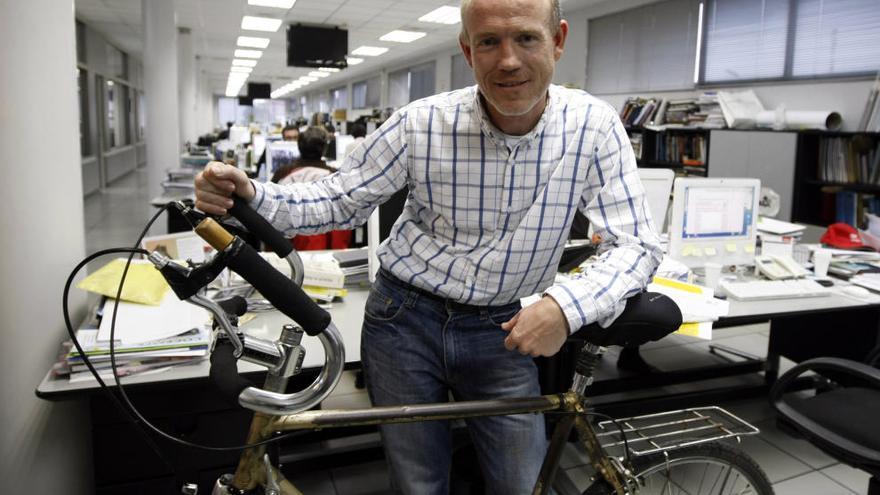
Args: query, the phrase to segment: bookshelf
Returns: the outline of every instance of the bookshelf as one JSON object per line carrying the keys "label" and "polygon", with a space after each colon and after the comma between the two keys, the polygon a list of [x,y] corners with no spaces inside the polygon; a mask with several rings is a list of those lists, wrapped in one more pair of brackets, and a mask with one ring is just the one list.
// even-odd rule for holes
{"label": "bookshelf", "polygon": [[635,153],[639,167],[652,168],[669,168],[675,170],[678,175],[697,176],[707,177],[710,135],[710,129],[686,127],[668,127],[660,130],[656,130],[642,127],[628,127],[627,131]]}
{"label": "bookshelf", "polygon": [[861,225],[866,211],[880,215],[880,133],[856,132],[800,131],[798,135],[796,156],[795,183],[792,220],[796,222],[825,225],[840,221],[857,226]]}

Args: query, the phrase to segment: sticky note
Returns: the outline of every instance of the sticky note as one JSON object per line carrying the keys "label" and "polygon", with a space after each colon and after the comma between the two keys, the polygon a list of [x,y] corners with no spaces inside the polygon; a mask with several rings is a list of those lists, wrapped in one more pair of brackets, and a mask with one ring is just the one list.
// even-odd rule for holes
{"label": "sticky note", "polygon": [[703,249],[699,247],[693,247],[692,250],[692,256],[701,257],[703,256]]}
{"label": "sticky note", "polygon": [[681,255],[687,257],[685,256],[689,256],[692,254],[693,248],[691,245],[683,245],[681,249]]}
{"label": "sticky note", "polygon": [[745,252],[750,253],[754,253],[755,251],[755,247],[753,244],[749,244],[744,247]]}
{"label": "sticky note", "polygon": [[735,253],[737,250],[737,245],[734,243],[726,243],[725,248],[728,253]]}
{"label": "sticky note", "polygon": [[717,253],[716,249],[713,247],[706,247],[704,251],[707,256],[715,256]]}

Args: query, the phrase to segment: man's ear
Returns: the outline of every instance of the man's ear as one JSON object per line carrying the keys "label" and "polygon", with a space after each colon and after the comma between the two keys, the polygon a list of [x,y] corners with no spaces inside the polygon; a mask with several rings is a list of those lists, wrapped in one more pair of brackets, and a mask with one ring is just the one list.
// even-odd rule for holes
{"label": "man's ear", "polygon": [[459,37],[459,44],[463,54],[469,66],[469,67],[473,68],[472,57],[472,53],[470,45],[460,36]]}
{"label": "man's ear", "polygon": [[568,29],[568,25],[567,21],[563,19],[564,20],[560,20],[559,28],[553,38],[554,42],[554,57],[557,62],[563,54],[565,42],[567,37]]}

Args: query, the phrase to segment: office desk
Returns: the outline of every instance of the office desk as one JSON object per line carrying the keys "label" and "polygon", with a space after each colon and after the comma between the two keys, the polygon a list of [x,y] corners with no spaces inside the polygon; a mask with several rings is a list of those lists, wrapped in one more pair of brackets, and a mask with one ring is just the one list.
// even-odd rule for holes
{"label": "office desk", "polygon": [[[154,452],[137,429],[124,418],[94,381],[70,384],[67,380],[53,380],[48,373],[35,391],[37,396],[49,400],[86,399],[90,410],[96,493],[103,495],[128,495],[134,493],[179,493],[183,482],[196,482],[201,487],[210,487],[219,475],[233,470],[238,458],[238,452],[207,452],[190,450],[150,434],[162,451],[162,458]],[[221,399],[208,380],[209,363],[204,361],[197,365],[174,367],[168,371],[148,375],[124,377],[122,381],[126,392],[141,413],[164,431],[192,442],[210,445],[238,445],[244,442],[252,412]],[[360,339],[363,310],[368,290],[350,290],[344,302],[335,302],[330,312],[345,344],[347,366],[357,367],[360,359]],[[305,336],[303,341],[306,351],[302,374],[291,380],[289,390],[300,390],[312,381],[324,359],[323,347],[318,339]],[[289,320],[278,312],[261,313],[241,328],[245,333],[264,338],[275,337]],[[243,376],[261,386],[266,372],[254,364],[240,361],[238,367]],[[285,451],[292,443],[306,439],[297,439],[279,447]],[[330,434],[341,435],[348,432],[339,430]],[[105,382],[115,390],[112,379]]]}
{"label": "office desk", "polygon": [[[722,345],[710,344],[711,352],[721,358],[714,364],[707,364],[648,374],[623,374],[611,377],[598,376],[588,391],[592,404],[602,412],[614,416],[626,416],[701,405],[712,405],[723,401],[765,394],[778,376],[781,356],[797,362],[820,356],[837,356],[860,360],[880,341],[880,304],[867,302],[847,295],[835,293],[827,297],[761,301],[730,301],[730,313],[713,324],[715,335],[723,334],[725,328],[768,322],[770,327],[768,351],[766,358],[733,351]],[[581,342],[574,339],[555,357],[538,361],[542,368],[542,388],[546,391],[562,391],[569,387],[574,366],[575,353]]]}

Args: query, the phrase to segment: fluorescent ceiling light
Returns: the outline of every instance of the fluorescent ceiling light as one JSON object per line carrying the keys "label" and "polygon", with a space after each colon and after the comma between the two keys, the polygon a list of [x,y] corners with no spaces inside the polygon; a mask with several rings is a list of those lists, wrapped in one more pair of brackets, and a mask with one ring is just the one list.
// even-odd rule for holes
{"label": "fluorescent ceiling light", "polygon": [[252,72],[254,68],[246,67],[233,66],[229,69],[231,73],[243,73],[248,74]]}
{"label": "fluorescent ceiling light", "polygon": [[263,52],[259,50],[236,49],[234,52],[234,57],[239,58],[244,58],[257,59],[261,58]]}
{"label": "fluorescent ceiling light", "polygon": [[308,73],[308,76],[319,78],[322,78],[330,76],[330,74],[326,72],[317,71],[313,71]]}
{"label": "fluorescent ceiling light", "polygon": [[352,57],[346,56],[346,58],[348,65],[357,65],[363,62],[364,60],[365,59],[354,57]]}
{"label": "fluorescent ceiling light", "polygon": [[331,73],[335,73],[340,71],[340,69],[335,67],[322,67],[317,70],[324,72]]}
{"label": "fluorescent ceiling light", "polygon": [[257,61],[253,60],[241,59],[233,59],[232,61],[232,65],[234,66],[249,67],[254,67],[257,65]]}
{"label": "fluorescent ceiling light", "polygon": [[276,32],[279,28],[283,20],[274,18],[250,16],[243,16],[240,29],[249,30],[271,32]]}
{"label": "fluorescent ceiling light", "polygon": [[296,0],[248,0],[248,4],[256,6],[269,7],[277,8],[288,9],[292,8]]}
{"label": "fluorescent ceiling light", "polygon": [[408,43],[426,36],[425,32],[398,30],[394,30],[378,38],[382,41],[387,41],[403,43]]}
{"label": "fluorescent ceiling light", "polygon": [[298,79],[301,81],[303,81],[308,83],[317,81],[318,79],[319,78],[308,76],[303,76]]}
{"label": "fluorescent ceiling light", "polygon": [[245,47],[250,48],[256,48],[263,49],[267,48],[270,42],[269,38],[252,37],[244,36],[239,36],[237,39],[237,46]]}
{"label": "fluorescent ceiling light", "polygon": [[442,6],[422,16],[417,20],[424,22],[447,24],[456,24],[461,22],[460,13],[460,8],[451,6]]}
{"label": "fluorescent ceiling light", "polygon": [[353,55],[368,56],[377,56],[382,54],[388,51],[390,49],[383,47],[361,46],[351,52]]}

